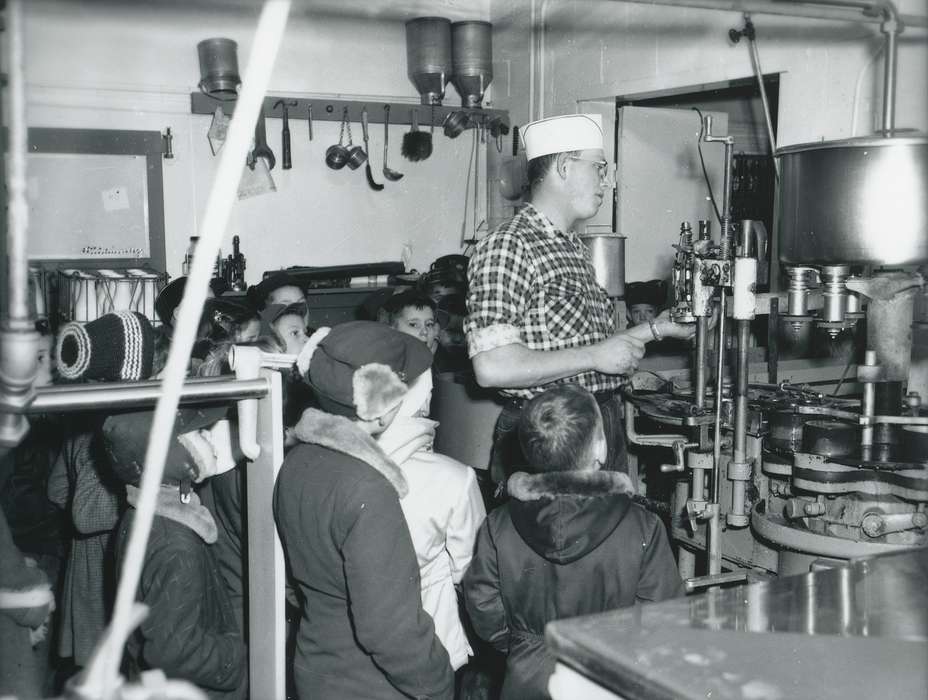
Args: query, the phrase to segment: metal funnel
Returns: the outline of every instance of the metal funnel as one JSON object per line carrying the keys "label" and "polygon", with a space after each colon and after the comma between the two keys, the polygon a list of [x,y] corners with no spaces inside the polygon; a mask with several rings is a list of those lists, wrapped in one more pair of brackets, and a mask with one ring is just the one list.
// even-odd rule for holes
{"label": "metal funnel", "polygon": [[407,74],[421,96],[421,103],[427,105],[440,105],[444,96],[445,86],[451,74],[452,58],[451,23],[449,19],[438,17],[421,17],[406,22]]}
{"label": "metal funnel", "polygon": [[462,107],[480,107],[486,90],[493,78],[492,59],[492,24],[484,21],[464,21],[451,24],[452,54],[452,72],[451,81],[462,98]]}

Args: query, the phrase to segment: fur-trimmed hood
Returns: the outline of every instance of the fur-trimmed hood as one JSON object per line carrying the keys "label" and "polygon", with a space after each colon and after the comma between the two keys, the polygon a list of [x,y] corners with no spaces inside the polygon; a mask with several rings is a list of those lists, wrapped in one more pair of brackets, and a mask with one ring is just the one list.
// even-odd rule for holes
{"label": "fur-trimmed hood", "polygon": [[633,486],[625,473],[606,471],[572,471],[535,474],[516,473],[507,481],[507,490],[511,498],[508,505],[514,526],[526,543],[541,556],[555,563],[570,563],[592,551],[608,537],[625,516],[632,504]]}
{"label": "fur-trimmed hood", "polygon": [[[180,500],[180,490],[178,486],[162,485],[158,493],[155,509],[156,514],[185,526],[197,533],[208,545],[217,542],[218,533],[215,521],[209,510],[201,504],[200,499],[194,491],[189,494],[189,501],[185,503]],[[140,489],[131,485],[126,485],[127,500],[130,506],[135,507],[140,493]]]}
{"label": "fur-trimmed hood", "polygon": [[408,492],[408,486],[405,478],[398,466],[388,457],[372,436],[362,430],[349,419],[310,408],[304,411],[300,420],[294,428],[294,434],[301,442],[319,445],[350,456],[367,464],[386,478],[396,491],[401,500]]}

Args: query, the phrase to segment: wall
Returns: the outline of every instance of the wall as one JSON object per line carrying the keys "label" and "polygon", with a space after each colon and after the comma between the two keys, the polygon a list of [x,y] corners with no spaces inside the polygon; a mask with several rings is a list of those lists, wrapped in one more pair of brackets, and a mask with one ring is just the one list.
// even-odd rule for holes
{"label": "wall", "polygon": [[[195,2],[189,5],[181,3],[51,2],[45,0],[26,3],[27,120],[30,126],[159,130],[172,127],[175,159],[164,161],[164,197],[168,272],[178,274],[189,236],[196,234],[218,161],[211,155],[206,135],[211,117],[190,114],[189,94],[200,80],[196,44],[205,37],[224,36],[236,40],[241,73],[247,62],[259,3]],[[416,164],[400,157],[401,134],[409,127],[391,126],[389,161],[406,176],[377,193],[369,189],[363,171],[331,171],[323,164],[324,149],[338,140],[337,122],[315,122],[315,141],[309,143],[305,121],[291,121],[293,170],[280,170],[280,120],[267,120],[269,143],[279,163],[272,173],[278,191],[238,202],[233,212],[223,251],[230,252],[232,235],[239,234],[248,263],[247,281],[256,282],[264,270],[293,265],[328,265],[400,259],[405,243],[412,247],[411,266],[423,270],[439,255],[460,251],[467,166],[473,145],[470,132],[452,141],[436,130],[433,157]],[[458,3],[450,1],[403,4],[400,10],[385,14],[363,10],[374,5],[353,1],[327,4],[295,2],[271,82],[270,93],[365,99],[378,106],[385,100],[419,103],[413,86],[406,76],[404,19],[425,8],[453,19],[487,19],[487,2]],[[374,178],[381,182],[383,126],[371,132]],[[460,103],[450,84],[445,104]],[[352,129],[356,142],[361,140],[360,124]],[[485,219],[483,197],[476,220]],[[350,9],[343,13],[331,11],[343,4]],[[473,217],[469,212],[466,227],[473,229]]]}
{"label": "wall", "polygon": [[[495,79],[496,106],[509,109],[516,124],[543,116],[575,112],[601,100],[698,86],[753,76],[749,51],[744,41],[734,46],[727,40],[728,29],[744,26],[740,13],[645,5],[601,0],[577,0],[566,4],[544,0],[493,0],[491,11],[496,55],[520,68]],[[856,122],[856,135],[871,133],[880,123],[882,62],[869,60],[883,42],[878,25],[754,15],[763,73],[781,73],[778,135],[779,145],[850,137]],[[925,130],[928,125],[928,52],[925,29],[907,28],[900,41],[895,125]],[[627,260],[652,259],[676,240],[676,231],[667,231],[667,236],[628,241]],[[925,16],[925,0],[900,0],[899,11]],[[532,37],[525,23],[532,17],[543,30]]]}

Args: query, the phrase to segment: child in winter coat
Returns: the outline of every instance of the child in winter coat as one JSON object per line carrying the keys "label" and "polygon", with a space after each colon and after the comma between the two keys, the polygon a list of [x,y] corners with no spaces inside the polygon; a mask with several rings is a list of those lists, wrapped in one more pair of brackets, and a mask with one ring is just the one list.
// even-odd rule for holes
{"label": "child in winter coat", "polygon": [[368,321],[356,321],[318,330],[302,351],[298,365],[323,410],[307,409],[293,431],[300,443],[286,455],[275,486],[274,509],[277,524],[294,580],[302,595],[302,616],[292,668],[298,697],[316,700],[341,700],[347,698],[390,700],[414,697],[451,700],[455,678],[447,655],[421,602],[417,559],[399,500],[410,490],[405,476],[374,439],[390,425],[411,382],[429,370],[433,357],[424,344],[385,325]]}
{"label": "child in winter coat", "polygon": [[432,387],[432,373],[424,372],[412,385],[392,423],[378,438],[378,443],[400,468],[407,480],[409,492],[400,502],[411,535],[419,566],[423,609],[434,619],[437,634],[448,653],[455,671],[465,664],[473,652],[468,642],[459,614],[455,585],[459,584],[471,560],[477,532],[486,515],[485,508],[473,469],[449,457],[432,451],[436,422],[423,417],[428,414]]}
{"label": "child in winter coat", "polygon": [[526,403],[519,422],[519,438],[532,473],[515,473],[507,483],[510,500],[489,514],[478,535],[475,555],[464,578],[465,605],[478,634],[508,656],[502,699],[548,698],[547,683],[555,662],[545,649],[544,628],[548,622],[682,595],[683,587],[661,520],[631,501],[632,485],[627,474],[600,470],[608,451],[596,397],[576,384],[563,384],[549,390]]}
{"label": "child in winter coat", "polygon": [[[126,643],[126,664],[130,679],[151,668],[161,668],[168,678],[188,680],[201,688],[211,700],[236,700],[246,697],[247,653],[229,594],[222,580],[215,549],[218,534],[215,520],[191,486],[234,467],[225,407],[178,410],[136,597],[150,608],[147,616]],[[126,484],[128,507],[116,531],[117,566],[122,570],[139,492],[138,487],[154,413],[153,409],[110,416],[103,425],[103,440],[116,476]]]}

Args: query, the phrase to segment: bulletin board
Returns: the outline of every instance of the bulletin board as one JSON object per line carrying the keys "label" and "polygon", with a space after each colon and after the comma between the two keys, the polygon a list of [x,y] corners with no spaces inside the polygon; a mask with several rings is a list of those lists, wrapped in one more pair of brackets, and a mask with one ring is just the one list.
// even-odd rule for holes
{"label": "bulletin board", "polygon": [[140,131],[33,128],[29,130],[26,189],[29,217],[27,250],[30,261],[88,267],[133,267],[146,266],[158,271],[165,269],[161,134],[156,131]]}

